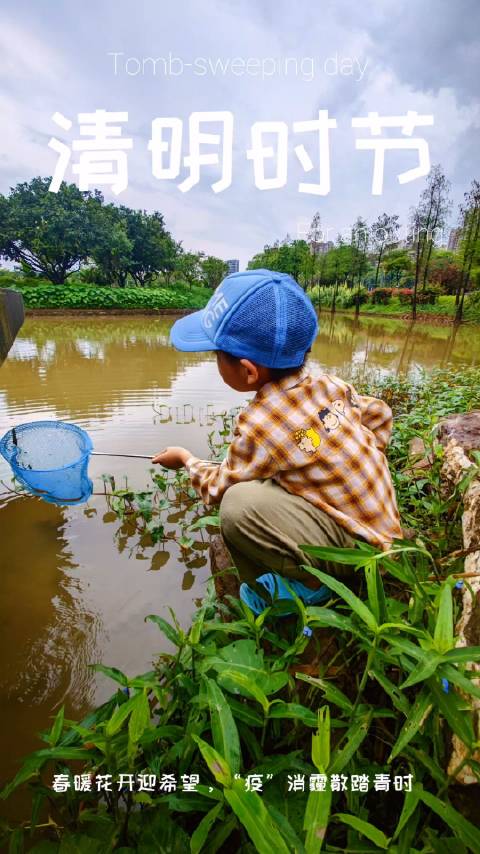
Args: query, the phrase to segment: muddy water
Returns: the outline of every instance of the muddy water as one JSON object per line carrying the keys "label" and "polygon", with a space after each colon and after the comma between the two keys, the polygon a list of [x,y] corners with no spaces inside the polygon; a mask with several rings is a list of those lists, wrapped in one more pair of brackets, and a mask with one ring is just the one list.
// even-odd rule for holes
{"label": "muddy water", "polygon": [[[113,685],[89,670],[88,664],[101,661],[134,674],[150,668],[153,655],[162,648],[163,640],[154,625],[143,621],[148,613],[165,613],[166,606],[172,605],[182,623],[187,623],[203,592],[208,575],[207,550],[201,546],[186,554],[171,541],[160,559],[155,548],[136,549],[126,536],[118,536],[118,528],[101,495],[93,496],[86,506],[59,508],[34,498],[9,494],[10,472],[2,460],[0,470],[0,530],[0,777],[2,782],[16,771],[18,758],[38,745],[34,734],[49,725],[50,716],[65,701],[68,715],[77,715],[108,696]],[[219,413],[242,403],[244,398],[223,385],[210,355],[177,353],[167,345],[171,318],[131,317],[102,318],[28,318],[0,373],[0,435],[15,424],[45,418],[72,420],[89,431],[97,450],[152,454],[168,444],[183,444],[202,457],[208,453],[207,438]],[[415,326],[388,319],[363,319],[358,323],[346,316],[325,316],[311,356],[314,365],[353,380],[373,372],[400,374],[447,364],[475,364],[480,361],[479,329]],[[90,469],[97,491],[102,491],[101,473],[111,473],[120,485],[125,474],[133,488],[146,488],[149,463],[118,458],[93,457]]]}

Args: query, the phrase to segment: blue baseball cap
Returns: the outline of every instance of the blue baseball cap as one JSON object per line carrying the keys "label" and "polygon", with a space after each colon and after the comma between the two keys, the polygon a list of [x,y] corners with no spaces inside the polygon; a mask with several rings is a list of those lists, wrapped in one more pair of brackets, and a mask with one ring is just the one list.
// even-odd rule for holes
{"label": "blue baseball cap", "polygon": [[186,316],[176,321],[171,330],[170,341],[176,349],[189,352],[222,350],[236,357],[247,358],[261,365],[272,368],[300,367],[316,335],[318,327],[316,314],[310,300],[295,280],[289,275],[265,269],[256,269],[230,275],[225,278],[216,290],[204,309]]}

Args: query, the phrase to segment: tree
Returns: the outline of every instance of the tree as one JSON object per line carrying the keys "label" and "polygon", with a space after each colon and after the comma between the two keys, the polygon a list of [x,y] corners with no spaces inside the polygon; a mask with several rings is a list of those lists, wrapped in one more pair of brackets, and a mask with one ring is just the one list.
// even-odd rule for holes
{"label": "tree", "polygon": [[407,276],[412,273],[414,265],[408,251],[404,249],[393,249],[383,256],[382,265],[385,276],[393,278],[396,287],[400,287],[400,281],[403,276]]}
{"label": "tree", "polygon": [[310,261],[310,287],[313,283],[315,268],[315,262],[318,251],[319,244],[323,235],[321,227],[321,218],[319,212],[316,212],[312,219],[307,238],[310,248],[310,252],[311,256]]}
{"label": "tree", "polygon": [[224,261],[213,256],[206,256],[201,262],[202,276],[208,286],[214,289],[219,285],[223,278],[227,275],[228,267]]}
{"label": "tree", "polygon": [[95,213],[97,225],[97,237],[91,255],[96,267],[87,271],[86,276],[82,274],[87,281],[95,282],[95,275],[100,283],[125,287],[133,251],[133,241],[128,237],[125,219],[120,208],[112,204],[99,205]]}
{"label": "tree", "polygon": [[373,248],[377,255],[377,258],[374,287],[377,287],[380,268],[384,252],[396,243],[399,227],[399,217],[396,215],[389,215],[383,212],[371,226],[370,235]]}
{"label": "tree", "polygon": [[87,260],[99,236],[98,208],[104,202],[100,192],[80,191],[75,184],[62,183],[57,193],[49,192],[51,178],[36,177],[29,182],[20,183],[11,189],[9,197],[0,197],[0,254],[6,258],[24,265],[27,269],[43,276],[55,284],[60,285]]}
{"label": "tree", "polygon": [[363,280],[368,268],[368,262],[367,253],[369,244],[370,236],[369,230],[366,221],[359,216],[352,227],[351,236],[352,258],[352,267],[351,271],[352,277],[352,286],[355,287],[355,278],[357,281],[357,288],[355,302],[355,313],[358,317],[360,306],[360,293]]}
{"label": "tree", "polygon": [[455,294],[461,281],[461,265],[456,254],[452,251],[439,249],[432,254],[429,273],[429,281],[439,285],[447,294]]}
{"label": "tree", "polygon": [[457,295],[457,308],[455,320],[459,322],[462,318],[464,298],[469,286],[471,273],[474,263],[478,263],[480,259],[480,184],[477,180],[473,180],[470,190],[464,196],[464,203],[460,207],[460,212],[462,217],[460,251],[462,261],[461,278]]}
{"label": "tree", "polygon": [[280,244],[277,240],[272,246],[266,245],[263,252],[256,255],[248,262],[247,269],[269,269],[288,274],[298,281],[302,281],[306,286],[310,270],[310,248],[305,240],[291,240],[288,234]]}
{"label": "tree", "polygon": [[200,281],[202,274],[202,268],[201,263],[204,253],[196,253],[184,252],[183,250],[177,255],[175,271],[180,279],[182,279],[188,283],[191,288],[193,284]]}
{"label": "tree", "polygon": [[144,286],[150,284],[155,275],[160,272],[164,274],[168,281],[175,267],[175,261],[178,251],[178,246],[165,228],[163,215],[157,211],[149,215],[145,210],[133,210],[124,206],[120,206],[119,211],[125,225],[127,235],[132,244],[131,256],[128,262],[128,272],[132,277],[137,285]]}
{"label": "tree", "polygon": [[427,178],[427,185],[421,194],[418,206],[412,209],[410,217],[410,242],[415,251],[415,268],[414,291],[412,305],[412,319],[416,317],[418,287],[421,277],[423,281],[422,288],[424,290],[427,280],[431,255],[438,231],[444,228],[451,205],[449,195],[449,189],[450,185],[442,171],[440,165],[435,165],[431,170]]}

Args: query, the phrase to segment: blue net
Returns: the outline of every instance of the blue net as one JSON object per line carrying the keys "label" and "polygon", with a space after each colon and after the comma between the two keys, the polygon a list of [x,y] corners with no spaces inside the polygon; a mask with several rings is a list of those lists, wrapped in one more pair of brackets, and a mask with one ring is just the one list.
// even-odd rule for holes
{"label": "blue net", "polygon": [[93,448],[91,440],[87,433],[76,425],[58,421],[40,421],[20,425],[8,431],[0,441],[0,452],[10,465],[17,480],[29,491],[49,502],[61,505],[77,504],[86,501],[92,493],[93,485],[88,476],[88,467],[89,455]]}

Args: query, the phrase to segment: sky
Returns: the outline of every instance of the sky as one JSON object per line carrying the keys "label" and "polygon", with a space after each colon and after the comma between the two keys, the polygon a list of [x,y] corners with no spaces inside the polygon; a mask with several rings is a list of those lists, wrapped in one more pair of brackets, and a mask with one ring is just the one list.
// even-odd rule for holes
{"label": "sky", "polygon": [[[480,3],[476,0],[372,0],[366,5],[353,0],[139,0],[100,0],[96,3],[17,0],[15,7],[4,2],[0,6],[0,43],[1,89],[0,192],[5,194],[19,182],[54,174],[59,155],[48,144],[52,136],[68,145],[81,138],[78,115],[99,110],[129,113],[127,122],[112,122],[133,145],[126,155],[128,185],[116,195],[109,183],[96,183],[106,200],[164,214],[166,225],[186,251],[202,251],[226,259],[239,258],[241,270],[255,253],[276,239],[304,237],[313,214],[320,213],[324,239],[334,239],[339,231],[345,235],[359,214],[371,223],[383,212],[399,215],[404,237],[410,211],[425,185],[425,176],[400,185],[397,175],[419,164],[416,150],[386,151],[382,195],[372,195],[373,150],[356,149],[356,139],[373,139],[368,129],[352,127],[352,120],[375,110],[381,116],[401,116],[410,111],[433,116],[433,125],[414,129],[413,137],[426,139],[431,164],[440,163],[451,183],[452,209],[450,224],[455,225],[458,205],[473,178],[479,178],[480,80]],[[191,171],[183,159],[190,154],[189,118],[192,113],[226,111],[233,115],[232,184],[217,194],[210,187],[222,176],[222,163],[200,166],[200,180],[185,193],[178,188]],[[283,123],[287,152],[283,186],[264,190],[255,185],[254,161],[246,155],[252,147],[252,124],[265,121]],[[181,158],[178,178],[155,177],[152,170],[152,119],[165,117],[181,119]],[[337,123],[328,133],[330,189],[325,195],[299,192],[299,183],[318,184],[326,163],[323,152],[320,166],[318,130],[294,130],[294,123],[316,120],[321,109]],[[270,179],[280,167],[281,158],[269,157],[257,167]],[[64,175],[66,181],[79,183],[72,169],[81,154],[74,150]],[[70,130],[61,129],[51,118],[57,111],[72,121]],[[383,129],[382,138],[407,138],[398,128]],[[263,145],[275,151],[277,136],[271,133],[263,137]],[[311,162],[308,171],[295,150],[301,144]],[[220,133],[219,122],[199,128],[204,133]],[[221,147],[203,143],[201,153],[218,153]],[[163,154],[163,166],[169,165],[169,148]]]}

